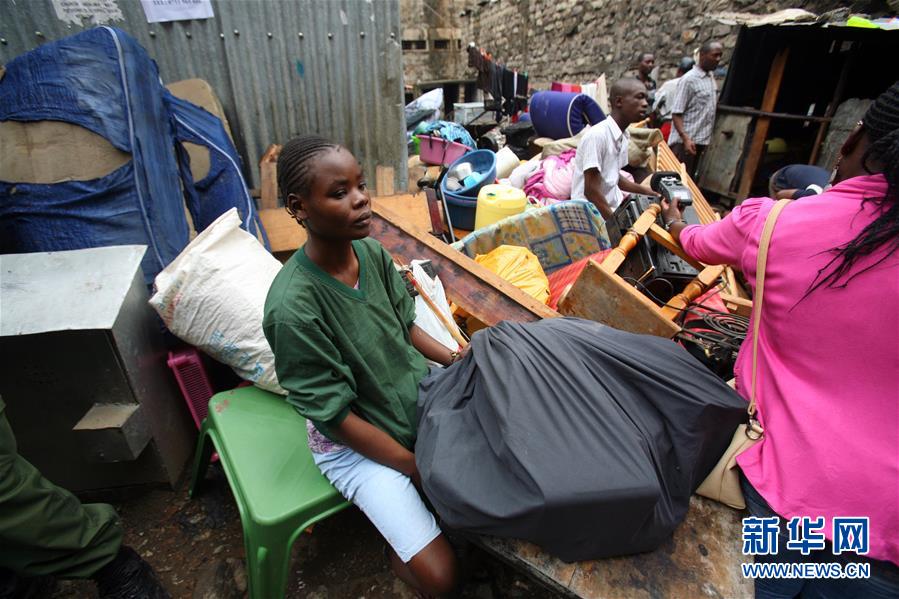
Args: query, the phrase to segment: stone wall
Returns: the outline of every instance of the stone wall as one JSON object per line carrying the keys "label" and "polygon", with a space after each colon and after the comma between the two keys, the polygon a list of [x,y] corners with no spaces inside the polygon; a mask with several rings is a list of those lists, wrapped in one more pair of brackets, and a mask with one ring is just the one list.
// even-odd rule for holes
{"label": "stone wall", "polygon": [[[608,80],[614,80],[633,68],[638,52],[655,52],[660,82],[673,77],[678,61],[708,40],[721,41],[725,48],[723,66],[727,63],[736,41],[738,27],[720,24],[707,16],[713,13],[731,11],[765,14],[788,8],[801,8],[817,14],[848,5],[846,1],[808,0],[651,0],[640,2],[621,0],[464,0],[453,4],[467,15],[461,18],[462,38],[490,51],[499,62],[528,72],[533,87],[546,88],[554,80],[576,83],[585,82],[604,72]],[[870,9],[871,1],[855,8]]]}
{"label": "stone wall", "polygon": [[469,23],[460,17],[461,10],[454,6],[459,3],[451,0],[400,0],[404,70],[404,78],[406,86],[413,86],[419,83],[442,80],[465,79],[473,78],[474,74],[468,68],[464,50],[470,40],[463,39],[461,25]]}

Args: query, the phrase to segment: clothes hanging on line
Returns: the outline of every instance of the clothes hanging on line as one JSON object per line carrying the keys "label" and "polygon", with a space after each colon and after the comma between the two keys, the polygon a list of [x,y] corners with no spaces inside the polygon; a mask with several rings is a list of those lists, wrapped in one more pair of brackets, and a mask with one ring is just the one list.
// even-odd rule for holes
{"label": "clothes hanging on line", "polygon": [[503,115],[512,116],[525,109],[528,102],[528,75],[494,62],[491,54],[471,44],[468,48],[468,66],[475,69],[477,73],[476,83],[478,88],[490,94],[495,102],[495,116],[497,123],[501,120]]}

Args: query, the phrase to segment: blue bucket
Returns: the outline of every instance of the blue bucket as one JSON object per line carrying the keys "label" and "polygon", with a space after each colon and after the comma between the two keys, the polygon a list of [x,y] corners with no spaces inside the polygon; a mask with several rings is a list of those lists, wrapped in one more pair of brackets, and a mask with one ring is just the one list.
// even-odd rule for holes
{"label": "blue bucket", "polygon": [[475,220],[477,204],[477,198],[472,198],[448,191],[444,189],[443,194],[452,222],[452,227],[470,231],[475,229]]}
{"label": "blue bucket", "polygon": [[451,164],[447,172],[452,172],[458,164],[465,162],[471,163],[473,171],[482,174],[473,183],[451,192],[446,187],[446,177],[441,182],[441,188],[445,197],[453,196],[475,201],[481,188],[485,185],[494,183],[496,176],[496,156],[493,151],[481,149],[470,152],[459,158]]}

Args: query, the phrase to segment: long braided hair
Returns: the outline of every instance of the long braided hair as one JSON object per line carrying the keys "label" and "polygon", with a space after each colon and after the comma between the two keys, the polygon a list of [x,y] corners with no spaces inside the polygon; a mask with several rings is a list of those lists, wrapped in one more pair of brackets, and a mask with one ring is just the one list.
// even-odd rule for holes
{"label": "long braided hair", "polygon": [[304,135],[290,140],[283,147],[277,161],[277,181],[281,196],[287,211],[298,223],[305,227],[305,223],[299,219],[288,202],[289,193],[301,196],[308,195],[313,181],[314,173],[312,169],[316,158],[330,151],[338,149],[342,146],[325,138],[314,135]]}
{"label": "long braided hair", "polygon": [[[873,174],[869,167],[869,161],[876,161],[883,165],[883,173],[888,184],[886,195],[881,198],[865,198],[863,203],[872,202],[878,209],[879,215],[853,239],[845,244],[831,249],[835,256],[817,273],[816,281],[807,293],[812,292],[823,285],[833,288],[843,288],[855,277],[877,266],[899,247],[899,80],[873,102],[863,117],[862,126],[867,134],[870,143],[862,158],[862,164],[866,171]],[[849,275],[853,266],[859,259],[872,254],[882,247],[887,248],[878,260],[858,272]],[[830,269],[829,274],[823,274]]]}

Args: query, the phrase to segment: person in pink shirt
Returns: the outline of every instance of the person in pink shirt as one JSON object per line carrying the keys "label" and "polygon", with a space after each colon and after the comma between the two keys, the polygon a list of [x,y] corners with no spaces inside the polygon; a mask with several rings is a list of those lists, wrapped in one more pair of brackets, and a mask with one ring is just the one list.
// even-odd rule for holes
{"label": "person in pink shirt", "polygon": [[[843,145],[831,189],[819,195],[803,198],[786,206],[778,219],[769,249],[759,335],[757,411],[765,432],[763,440],[738,456],[747,504],[752,516],[781,516],[778,553],[754,558],[759,562],[869,562],[872,576],[865,580],[831,579],[756,579],[756,597],[899,597],[899,251],[899,81],[878,97]],[[662,202],[665,224],[689,256],[708,264],[729,264],[741,270],[754,291],[759,238],[774,199],[747,199],[723,220],[706,226],[686,226],[677,203]],[[833,554],[834,518],[869,517],[869,550],[863,557],[853,553]],[[809,532],[826,536],[826,547],[803,555],[794,543],[787,547],[789,518],[812,517]],[[740,351],[735,370],[737,391],[747,399],[750,393],[752,333]],[[818,516],[825,518],[823,528],[813,526]]]}

